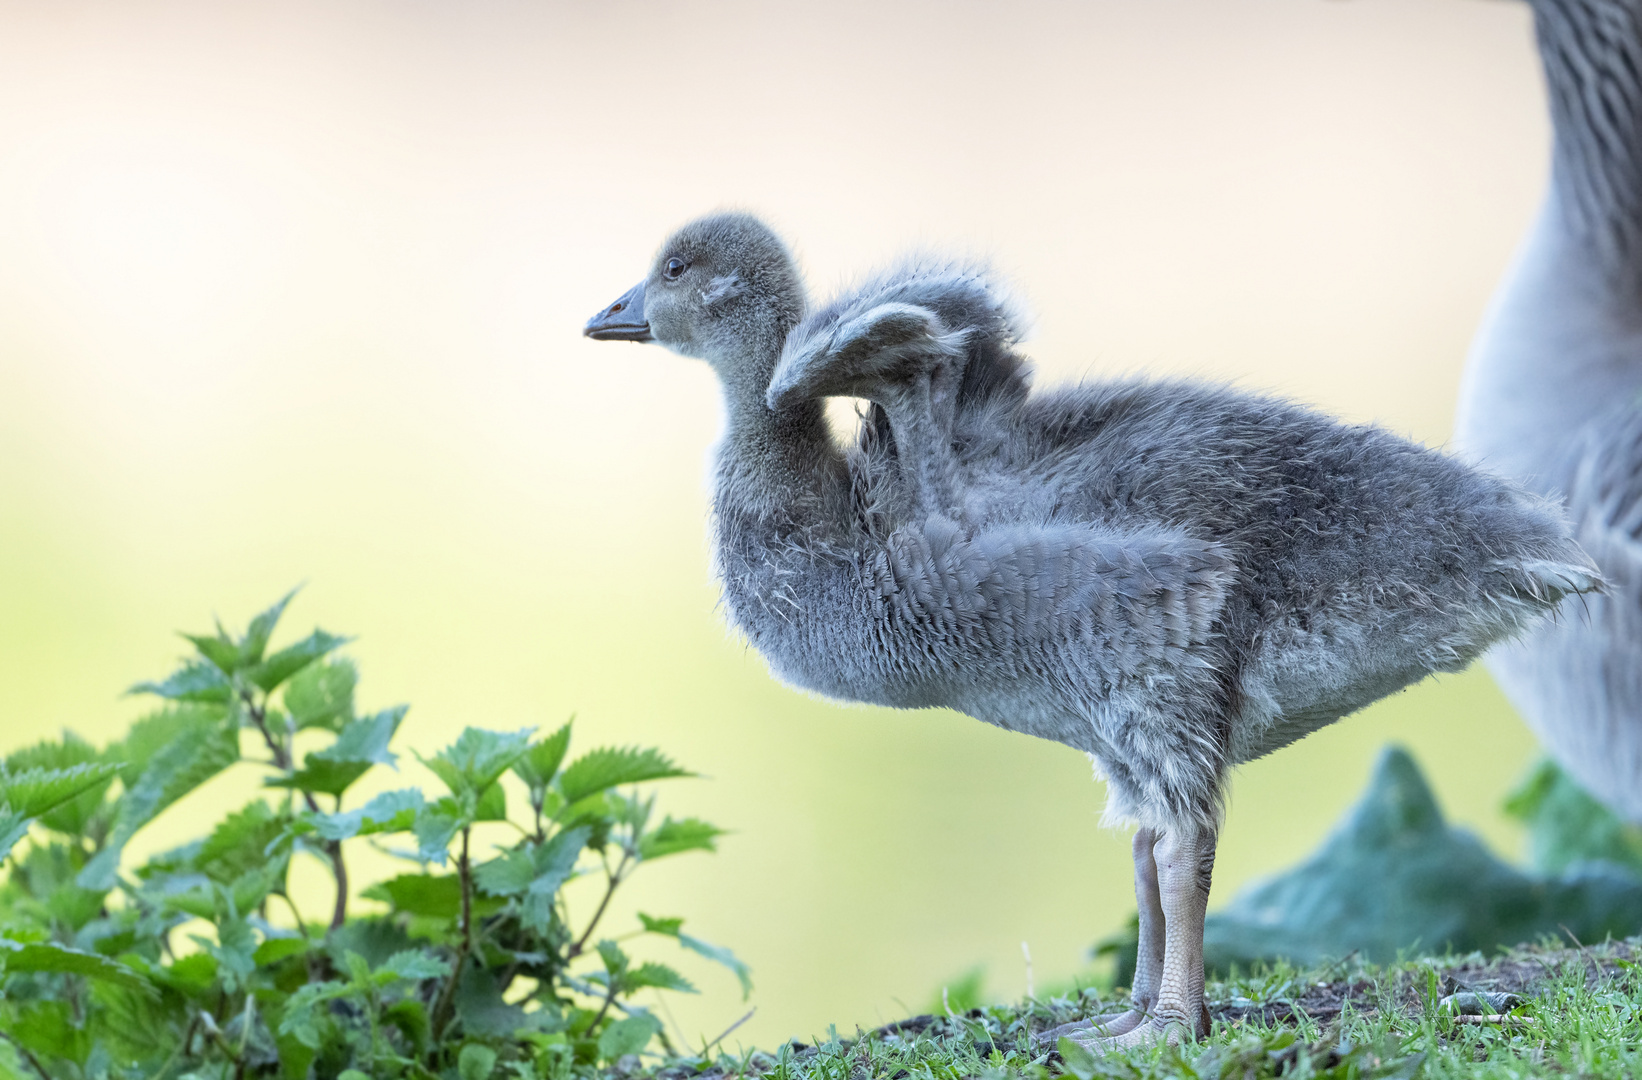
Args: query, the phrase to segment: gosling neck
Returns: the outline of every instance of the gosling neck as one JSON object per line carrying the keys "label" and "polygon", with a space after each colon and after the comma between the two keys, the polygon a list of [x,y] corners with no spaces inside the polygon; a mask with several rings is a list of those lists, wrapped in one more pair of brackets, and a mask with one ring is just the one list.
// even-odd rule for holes
{"label": "gosling neck", "polygon": [[726,432],[718,453],[716,509],[721,516],[748,517],[800,526],[822,513],[822,504],[830,490],[847,482],[842,454],[832,441],[820,400],[801,400],[772,410],[766,403],[766,391],[780,352],[779,343],[750,345],[746,356],[728,357],[719,365],[726,408]]}

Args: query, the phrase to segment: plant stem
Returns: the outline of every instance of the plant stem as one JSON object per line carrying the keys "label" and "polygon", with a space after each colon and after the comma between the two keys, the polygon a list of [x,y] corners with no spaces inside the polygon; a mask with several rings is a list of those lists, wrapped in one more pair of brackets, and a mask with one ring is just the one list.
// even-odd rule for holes
{"label": "plant stem", "polygon": [[611,976],[606,997],[600,1009],[588,1026],[588,1031],[592,1032],[607,1013],[614,1003],[617,991],[617,984],[615,978]]}
{"label": "plant stem", "polygon": [[[249,690],[242,692],[242,699],[249,715],[273,756],[273,764],[284,773],[293,772],[293,760],[289,747],[272,733],[266,722],[266,709],[256,704]],[[348,890],[348,878],[339,841],[329,841],[324,848],[331,862],[336,886],[336,897],[329,929],[338,930],[346,921]],[[304,790],[303,799],[310,812],[320,813],[320,809],[312,794]]]}
{"label": "plant stem", "polygon": [[623,875],[629,863],[631,856],[629,852],[624,852],[622,859],[615,871],[607,874],[607,888],[585,931],[568,950],[567,957],[575,957],[581,954],[587,942],[591,937],[598,923],[607,909],[616,888],[623,879]]}
{"label": "plant stem", "polygon": [[32,1052],[8,1033],[0,1030],[0,1037],[10,1042],[17,1051],[35,1072],[44,1080],[53,1080]]}
{"label": "plant stem", "polygon": [[461,937],[451,974],[435,1006],[430,1027],[435,1039],[439,1038],[449,1021],[449,1013],[454,1000],[455,989],[463,971],[463,967],[472,947],[472,883],[469,858],[469,845],[471,826],[462,828],[462,846],[457,866],[461,892]]}

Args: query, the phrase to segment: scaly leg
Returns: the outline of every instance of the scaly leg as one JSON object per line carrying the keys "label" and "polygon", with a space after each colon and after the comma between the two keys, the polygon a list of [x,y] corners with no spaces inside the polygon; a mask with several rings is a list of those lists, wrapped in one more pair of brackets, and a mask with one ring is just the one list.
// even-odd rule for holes
{"label": "scaly leg", "polygon": [[1135,891],[1139,917],[1137,958],[1132,989],[1133,1008],[1109,1021],[1080,1021],[1059,1026],[1041,1033],[1036,1037],[1040,1045],[1053,1046],[1059,1038],[1087,1030],[1097,1037],[1110,1037],[1124,1034],[1137,1027],[1151,1015],[1157,1003],[1165,952],[1165,923],[1154,851],[1158,836],[1154,830],[1143,827],[1135,833],[1132,846]]}
{"label": "scaly leg", "polygon": [[[1214,834],[1189,828],[1166,831],[1153,848],[1164,932],[1163,954],[1156,998],[1148,1019],[1124,1032],[1105,1039],[1078,1039],[1095,1049],[1143,1044],[1165,1038],[1174,1043],[1188,1032],[1201,1038],[1208,1033],[1210,1020],[1204,995],[1203,932],[1214,858],[1215,840]],[[1142,983],[1137,965],[1137,994]]]}

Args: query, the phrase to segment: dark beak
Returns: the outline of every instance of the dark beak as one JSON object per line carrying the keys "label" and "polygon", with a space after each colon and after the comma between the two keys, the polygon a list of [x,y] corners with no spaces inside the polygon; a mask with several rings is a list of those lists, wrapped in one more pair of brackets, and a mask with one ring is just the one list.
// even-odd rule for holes
{"label": "dark beak", "polygon": [[650,342],[654,340],[644,313],[645,284],[641,282],[591,319],[584,328],[584,335],[595,340],[609,340],[643,342]]}

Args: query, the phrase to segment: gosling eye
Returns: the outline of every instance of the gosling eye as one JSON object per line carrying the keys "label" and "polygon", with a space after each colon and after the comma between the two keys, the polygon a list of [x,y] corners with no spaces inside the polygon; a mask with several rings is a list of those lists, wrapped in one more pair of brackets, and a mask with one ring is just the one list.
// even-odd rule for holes
{"label": "gosling eye", "polygon": [[688,264],[683,260],[674,256],[668,260],[664,270],[664,276],[670,280],[675,280],[679,278],[687,267]]}

